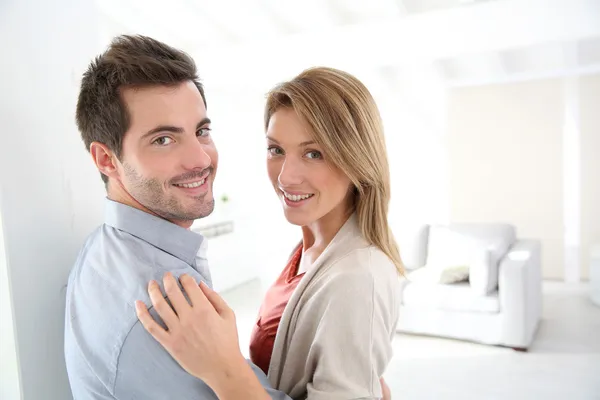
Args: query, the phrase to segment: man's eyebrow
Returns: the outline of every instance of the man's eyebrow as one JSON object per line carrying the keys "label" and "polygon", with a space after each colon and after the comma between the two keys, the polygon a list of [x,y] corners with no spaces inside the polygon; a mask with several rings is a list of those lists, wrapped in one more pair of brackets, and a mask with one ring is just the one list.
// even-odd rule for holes
{"label": "man's eyebrow", "polygon": [[[184,128],[170,125],[160,125],[147,132],[142,136],[142,139],[160,132],[168,132],[180,134],[184,132]],[[205,117],[197,124],[196,129],[197,129],[212,122],[209,118]]]}
{"label": "man's eyebrow", "polygon": [[205,117],[197,124],[197,128],[199,128],[203,126],[211,123],[211,122],[210,118],[206,117]]}
{"label": "man's eyebrow", "polygon": [[183,128],[169,125],[161,125],[152,129],[144,134],[141,139],[144,139],[157,133],[162,132],[179,133],[177,134],[183,133]]}

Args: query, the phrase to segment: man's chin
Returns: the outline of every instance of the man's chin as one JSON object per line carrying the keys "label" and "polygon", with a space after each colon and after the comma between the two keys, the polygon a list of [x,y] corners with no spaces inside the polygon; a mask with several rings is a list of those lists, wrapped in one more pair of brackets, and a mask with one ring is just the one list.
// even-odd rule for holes
{"label": "man's chin", "polygon": [[193,214],[196,217],[193,219],[198,219],[205,218],[209,216],[213,213],[214,209],[214,199],[209,206],[205,204],[201,209],[196,210]]}
{"label": "man's chin", "polygon": [[200,219],[206,218],[210,216],[212,213],[212,211],[205,213],[196,214],[195,218],[194,218],[195,220]]}
{"label": "man's chin", "polygon": [[176,210],[161,213],[163,218],[175,222],[179,225],[191,225],[195,220],[204,218],[212,214],[214,207],[200,209]]}

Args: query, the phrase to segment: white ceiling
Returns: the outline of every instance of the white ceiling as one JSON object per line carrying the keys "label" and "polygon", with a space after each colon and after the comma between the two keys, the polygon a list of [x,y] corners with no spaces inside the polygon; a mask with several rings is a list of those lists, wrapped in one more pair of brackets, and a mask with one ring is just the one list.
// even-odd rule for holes
{"label": "white ceiling", "polygon": [[315,64],[335,66],[353,71],[383,87],[396,85],[400,74],[420,74],[448,86],[471,85],[600,71],[600,0],[289,0],[172,0],[168,3],[158,0],[97,0],[106,37],[125,32],[145,33],[185,49],[195,57],[204,80],[220,86],[257,85],[271,84],[304,68]]}

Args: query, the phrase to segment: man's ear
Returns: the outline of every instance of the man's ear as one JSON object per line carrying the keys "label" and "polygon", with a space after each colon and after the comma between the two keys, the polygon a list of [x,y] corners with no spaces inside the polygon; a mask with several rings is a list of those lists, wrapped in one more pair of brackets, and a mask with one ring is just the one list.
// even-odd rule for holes
{"label": "man's ear", "polygon": [[97,142],[92,142],[90,145],[90,153],[95,164],[100,172],[109,177],[118,180],[117,158],[115,154],[105,145],[101,143]]}

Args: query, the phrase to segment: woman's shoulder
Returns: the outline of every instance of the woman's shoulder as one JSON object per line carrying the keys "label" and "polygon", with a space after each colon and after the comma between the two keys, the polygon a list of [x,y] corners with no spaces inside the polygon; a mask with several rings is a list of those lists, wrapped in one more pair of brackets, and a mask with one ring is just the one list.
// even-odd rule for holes
{"label": "woman's shoulder", "polygon": [[357,288],[362,287],[366,288],[375,286],[379,290],[386,288],[393,290],[398,289],[400,284],[399,274],[395,265],[377,246],[368,245],[363,247],[358,247],[350,250],[335,260],[331,260],[330,264],[324,268],[319,284],[324,287],[333,290],[350,286]]}
{"label": "woman's shoulder", "polygon": [[312,307],[311,317],[306,317],[319,319],[321,314],[319,310],[325,311],[325,309],[333,310],[337,313],[355,312],[359,309],[378,310],[389,317],[390,321],[394,319],[397,313],[400,289],[400,279],[395,266],[383,252],[376,248],[369,246],[352,250],[342,257],[332,262],[320,276],[316,276],[309,284],[302,303],[304,307]]}
{"label": "woman's shoulder", "polygon": [[368,276],[397,274],[397,270],[391,259],[380,249],[376,246],[372,245],[367,245],[351,249],[336,260],[332,260],[331,271],[335,274],[347,274]]}

